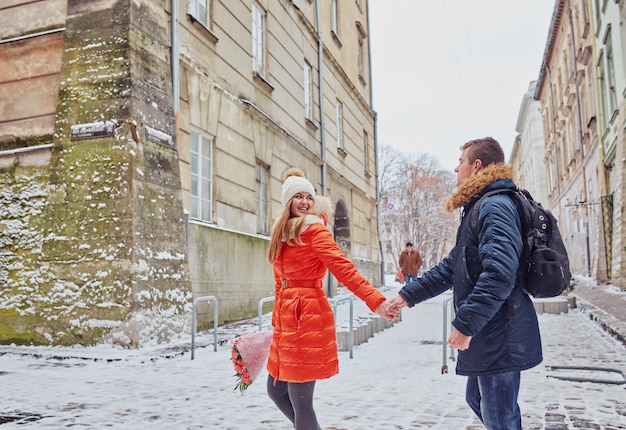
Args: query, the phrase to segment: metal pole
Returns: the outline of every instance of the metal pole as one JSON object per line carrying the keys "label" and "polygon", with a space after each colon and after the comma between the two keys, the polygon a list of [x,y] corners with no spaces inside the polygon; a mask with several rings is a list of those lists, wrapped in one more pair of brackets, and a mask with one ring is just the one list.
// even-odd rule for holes
{"label": "metal pole", "polygon": [[191,360],[194,360],[195,340],[196,328],[196,324],[197,304],[202,301],[214,301],[214,325],[213,329],[214,343],[214,351],[217,352],[217,342],[218,316],[218,299],[214,296],[203,296],[197,298],[193,301],[192,310],[192,328],[191,351]]}

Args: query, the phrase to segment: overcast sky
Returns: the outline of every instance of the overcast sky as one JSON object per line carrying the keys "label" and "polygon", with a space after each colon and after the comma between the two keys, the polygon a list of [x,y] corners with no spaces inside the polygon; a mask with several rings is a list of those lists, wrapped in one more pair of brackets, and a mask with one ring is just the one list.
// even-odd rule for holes
{"label": "overcast sky", "polygon": [[520,1],[484,0],[370,0],[370,14],[374,108],[378,114],[378,141],[380,145],[391,145],[410,153],[430,153],[439,160],[442,168],[454,170],[460,154],[459,147],[468,140],[491,135],[502,144],[508,161],[516,133],[515,128],[522,99],[532,81],[538,79],[555,0],[528,0]]}

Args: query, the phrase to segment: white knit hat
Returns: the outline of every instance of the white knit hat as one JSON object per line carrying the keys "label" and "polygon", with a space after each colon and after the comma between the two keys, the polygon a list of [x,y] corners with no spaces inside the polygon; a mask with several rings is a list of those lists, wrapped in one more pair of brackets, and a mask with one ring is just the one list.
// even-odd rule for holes
{"label": "white knit hat", "polygon": [[314,197],[316,196],[315,190],[312,184],[304,177],[304,173],[299,168],[289,168],[283,175],[283,179],[284,181],[282,187],[281,203],[285,206],[294,195],[301,192],[305,192]]}

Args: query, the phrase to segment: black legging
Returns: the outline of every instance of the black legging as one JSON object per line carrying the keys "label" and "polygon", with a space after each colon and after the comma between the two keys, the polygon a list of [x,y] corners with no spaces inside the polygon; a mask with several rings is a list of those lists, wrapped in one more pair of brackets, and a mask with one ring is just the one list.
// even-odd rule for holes
{"label": "black legging", "polygon": [[316,415],[313,406],[313,394],[315,385],[315,381],[300,383],[277,381],[274,384],[274,378],[268,374],[267,389],[270,398],[276,405],[279,409],[294,425],[295,430],[317,430],[320,428],[317,422]]}

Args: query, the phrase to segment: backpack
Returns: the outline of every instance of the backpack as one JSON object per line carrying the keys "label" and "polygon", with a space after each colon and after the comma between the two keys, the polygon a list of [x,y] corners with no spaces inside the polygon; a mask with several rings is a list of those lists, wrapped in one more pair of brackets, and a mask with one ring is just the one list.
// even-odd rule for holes
{"label": "backpack", "polygon": [[523,246],[516,278],[517,284],[527,293],[536,298],[545,298],[558,296],[569,287],[571,276],[568,255],[558,228],[556,219],[550,211],[543,208],[541,204],[535,201],[527,190],[517,189],[498,189],[486,193],[478,199],[471,214],[470,227],[478,238],[478,217],[480,205],[485,198],[495,194],[506,193],[511,197],[517,208],[521,220]]}

